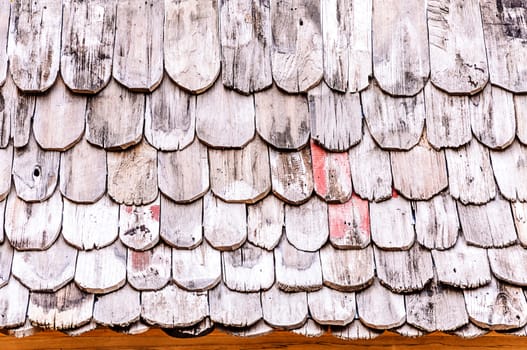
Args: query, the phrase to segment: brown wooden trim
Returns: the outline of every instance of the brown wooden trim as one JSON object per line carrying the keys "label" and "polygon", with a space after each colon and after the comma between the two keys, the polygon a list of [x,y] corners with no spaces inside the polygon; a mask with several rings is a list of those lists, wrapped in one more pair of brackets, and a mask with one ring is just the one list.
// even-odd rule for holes
{"label": "brown wooden trim", "polygon": [[518,337],[492,333],[484,337],[473,339],[463,339],[453,336],[437,333],[421,338],[407,338],[387,332],[376,339],[367,341],[344,341],[328,335],[318,338],[308,338],[287,332],[277,332],[264,336],[252,338],[241,338],[232,336],[216,331],[202,338],[186,339],[171,338],[158,329],[151,330],[141,335],[130,336],[120,334],[104,329],[98,329],[77,337],[70,337],[58,332],[43,332],[30,337],[20,339],[4,336],[0,336],[0,348],[5,350],[12,349],[22,350],[35,349],[129,349],[147,349],[151,350],[162,349],[223,350],[232,348],[249,350],[278,348],[294,350],[307,349],[346,349],[352,347],[358,350],[410,349],[414,350],[453,349],[494,349],[498,347],[502,349],[511,349],[527,348],[527,337]]}

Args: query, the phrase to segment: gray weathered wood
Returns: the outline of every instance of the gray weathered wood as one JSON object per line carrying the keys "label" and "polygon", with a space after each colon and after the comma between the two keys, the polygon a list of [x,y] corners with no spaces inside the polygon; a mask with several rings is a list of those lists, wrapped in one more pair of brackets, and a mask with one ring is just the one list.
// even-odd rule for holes
{"label": "gray weathered wood", "polygon": [[30,295],[27,315],[32,324],[40,327],[60,330],[79,327],[89,322],[92,317],[92,312],[94,301],[94,295],[83,292],[74,283],[70,283],[55,293],[40,293],[34,292]]}
{"label": "gray weathered wood", "polygon": [[113,68],[113,75],[115,79],[125,86],[132,90],[143,91],[153,91],[159,84],[163,76],[163,28],[161,24],[164,20],[164,1],[121,0],[117,1],[115,38]]}
{"label": "gray weathered wood", "polygon": [[178,204],[169,199],[165,196],[161,194],[160,209],[161,207],[160,224],[160,236],[166,243],[178,248],[185,248],[190,249],[195,247],[201,243],[203,234],[202,229],[203,203],[202,198],[188,204]]}
{"label": "gray weathered wood", "polygon": [[390,198],[392,191],[392,175],[390,169],[390,163],[389,152],[381,150],[372,137],[367,126],[364,124],[362,139],[360,143],[349,150],[350,166],[352,178],[353,190],[361,197],[373,201],[379,201]]}
{"label": "gray weathered wood", "polygon": [[271,172],[271,178],[273,193],[282,200],[291,204],[299,204],[303,203],[309,199],[313,191],[313,180],[311,154],[309,147],[305,147],[300,151],[285,152],[277,151],[269,147],[269,156]]}
{"label": "gray weathered wood", "polygon": [[318,198],[314,196],[307,202],[299,206],[285,205],[285,231],[288,239],[292,245],[301,250],[313,252],[319,250],[327,240],[329,236],[328,218],[327,209],[327,204]]}
{"label": "gray weathered wood", "polygon": [[220,71],[220,41],[219,37],[217,0],[197,0],[183,1],[165,0],[164,45],[165,68],[170,77],[180,86],[195,93],[203,92],[215,83]]}
{"label": "gray weathered wood", "polygon": [[45,250],[49,248],[58,237],[61,229],[63,203],[59,192],[55,191],[54,195],[44,202],[38,203],[28,203],[18,197],[12,188],[8,197],[5,212],[5,220],[4,224],[6,236],[13,247],[19,250]]}
{"label": "gray weathered wood", "polygon": [[88,292],[101,294],[110,292],[120,289],[126,282],[126,249],[119,240],[111,245],[99,250],[85,251],[79,251],[75,276],[75,283],[82,289]]}
{"label": "gray weathered wood", "polygon": [[428,26],[430,43],[430,55],[431,79],[432,83],[451,94],[473,94],[482,89],[488,81],[488,69],[479,3],[477,0],[434,0],[428,2],[427,11]]}
{"label": "gray weathered wood", "polygon": [[125,327],[140,320],[141,306],[140,293],[126,284],[124,287],[114,292],[102,295],[97,297],[94,304],[93,315],[93,319],[99,324],[106,326],[112,326]]}
{"label": "gray weathered wood", "polygon": [[455,331],[451,332],[450,333],[465,339],[472,339],[486,335],[489,331],[478,327],[472,323],[470,321],[466,326],[462,327]]}
{"label": "gray weathered wood", "polygon": [[463,205],[458,202],[458,211],[461,225],[465,239],[470,244],[486,248],[494,247],[496,248],[508,246],[514,243],[517,239],[510,203],[499,195],[498,197],[486,204],[482,205]]}
{"label": "gray weathered wood", "polygon": [[42,150],[32,136],[25,147],[15,149],[13,163],[13,180],[17,194],[22,199],[29,202],[44,201],[48,199],[54,192],[58,181],[60,154],[59,152]]}
{"label": "gray weathered wood", "polygon": [[109,149],[125,149],[140,142],[142,137],[144,120],[144,112],[145,98],[144,94],[130,92],[115,81],[111,80],[107,87],[101,93],[89,98],[86,116],[86,139],[92,144]]}
{"label": "gray weathered wood", "polygon": [[144,205],[153,202],[158,196],[158,182],[157,153],[156,149],[152,147],[144,141],[126,152],[108,152],[107,156],[108,176],[108,193],[112,199],[118,203],[128,205]]}
{"label": "gray weathered wood", "polygon": [[516,134],[519,140],[523,144],[527,144],[527,95],[514,95],[514,104],[516,115],[516,125],[517,129]]}
{"label": "gray weathered wood", "polygon": [[62,235],[69,244],[81,250],[99,249],[109,245],[118,237],[119,217],[119,206],[115,203],[106,195],[93,204],[78,204],[65,199],[64,200],[62,227]]}
{"label": "gray weathered wood", "polygon": [[280,289],[288,292],[305,291],[313,291],[322,288],[322,273],[319,252],[307,252],[299,250],[289,243],[285,236],[282,236],[280,243],[274,251],[276,275],[276,283]]}
{"label": "gray weathered wood", "polygon": [[220,252],[214,249],[204,240],[198,247],[189,250],[183,249],[172,249],[172,276],[175,283],[186,290],[197,291],[207,290],[217,285],[221,279],[221,256]]}
{"label": "gray weathered wood", "polygon": [[426,2],[416,0],[401,2],[397,0],[373,0],[372,40],[373,54],[373,68],[375,77],[383,90],[392,95],[405,96],[412,96],[418,93],[423,87],[430,73],[429,60],[429,50],[426,9]]}
{"label": "gray weathered wood", "polygon": [[311,151],[315,192],[326,202],[333,202],[344,203],[350,199],[352,191],[351,177],[348,154],[344,152],[328,152],[311,140]]}
{"label": "gray weathered wood", "polygon": [[181,338],[192,338],[199,337],[207,335],[213,331],[217,326],[209,319],[211,318],[207,316],[201,321],[194,325],[189,327],[173,328],[163,328],[162,331],[172,337]]}
{"label": "gray weathered wood", "polygon": [[151,249],[146,251],[136,251],[128,248],[127,261],[127,281],[132,287],[138,290],[158,290],[167,285],[171,278],[172,249],[166,245],[161,243]]}
{"label": "gray weathered wood", "polygon": [[165,195],[174,201],[180,203],[191,202],[203,196],[209,190],[209,167],[207,147],[202,144],[199,140],[195,139],[192,144],[182,150],[171,152],[158,152],[158,174],[159,190]]}
{"label": "gray weathered wood", "polygon": [[272,42],[271,34],[270,6],[268,1],[255,0],[251,1],[233,0],[223,0],[219,2],[222,63],[222,79],[225,86],[247,94],[264,89],[272,84],[270,47]]}
{"label": "gray weathered wood", "polygon": [[[0,85],[0,148],[3,148],[7,147],[11,137],[11,125],[14,118],[11,114],[12,107],[14,104],[12,100],[14,94],[17,89],[9,76],[8,82],[6,82],[4,86]],[[0,13],[2,10],[0,8]],[[2,54],[0,50],[0,55]]]}
{"label": "gray weathered wood", "polygon": [[180,88],[170,79],[164,79],[159,88],[152,93],[146,96],[145,125],[144,134],[149,143],[159,150],[167,151],[182,150],[194,141],[195,131],[195,117],[196,97],[192,95]]}
{"label": "gray weathered wood", "polygon": [[230,289],[241,292],[254,292],[267,289],[273,285],[275,278],[275,273],[273,252],[260,248],[249,243],[245,243],[242,247],[231,252],[222,252],[222,272],[224,284]]}
{"label": "gray weathered wood", "polygon": [[8,284],[4,286],[0,289],[0,313],[3,317],[0,318],[0,327],[7,328],[17,327],[23,325],[26,319],[26,313],[29,300],[29,291],[14,278],[11,278]]}
{"label": "gray weathered wood", "polygon": [[310,122],[308,106],[308,102],[305,95],[293,95],[287,94],[276,87],[273,87],[264,91],[254,94],[255,111],[256,119],[256,129],[261,137],[267,142],[279,149],[299,149],[308,143],[310,131]]}
{"label": "gray weathered wood", "polygon": [[243,96],[231,90],[227,90],[219,81],[207,92],[198,96],[196,103],[196,133],[199,139],[211,147],[239,148],[244,146],[254,137],[255,129],[255,109],[253,96]]}
{"label": "gray weathered wood", "polygon": [[284,206],[282,202],[273,195],[270,195],[253,205],[249,205],[247,208],[247,227],[248,235],[247,240],[257,246],[269,250],[273,250],[279,242],[282,234],[284,223]]}
{"label": "gray weathered wood", "polygon": [[438,89],[432,83],[427,83],[424,90],[426,113],[426,126],[427,138],[431,145],[437,148],[442,148],[449,147],[456,148],[467,143],[472,139],[471,120],[469,105],[471,102],[469,96],[459,96],[451,95]]}
{"label": "gray weathered wood", "polygon": [[451,248],[457,240],[458,234],[460,230],[460,225],[455,201],[447,194],[440,194],[427,201],[418,201],[414,203],[415,219],[415,228],[417,240],[420,244],[429,249],[445,250]]}
{"label": "gray weathered wood", "polygon": [[394,293],[382,286],[376,278],[370,287],[356,294],[358,315],[363,324],[374,329],[383,329],[399,327],[405,323],[406,317],[405,303],[404,296],[399,294]]}
{"label": "gray weathered wood", "polygon": [[514,222],[518,237],[519,242],[522,246],[527,247],[527,202],[513,202],[511,204]]}
{"label": "gray weathered wood", "polygon": [[221,250],[234,250],[241,246],[245,241],[247,237],[246,206],[241,203],[228,203],[223,201],[210,192],[204,197],[203,212],[203,231],[205,239],[215,248]]}
{"label": "gray weathered wood", "polygon": [[372,239],[379,248],[391,250],[409,249],[415,241],[415,233],[411,203],[398,194],[394,191],[392,198],[386,201],[378,203],[374,202],[370,203],[371,233]]}
{"label": "gray weathered wood", "polygon": [[356,312],[355,297],[355,293],[345,293],[326,287],[324,287],[318,291],[307,293],[309,310],[311,317],[317,322],[322,325],[334,325],[343,326],[352,322],[355,317]]}
{"label": "gray weathered wood", "polygon": [[519,3],[512,1],[480,1],[483,27],[489,65],[490,79],[492,83],[502,87],[513,92],[527,92],[527,70],[524,64],[523,58],[527,52],[524,42],[527,37],[527,32],[525,29],[525,8],[523,3]]}
{"label": "gray weathered wood", "polygon": [[437,151],[433,149],[423,136],[418,145],[407,151],[392,151],[390,155],[392,173],[394,184],[394,188],[407,198],[418,200],[428,200],[440,192],[448,186],[448,178],[445,155],[443,151]]}
{"label": "gray weathered wood", "polygon": [[445,251],[432,250],[432,254],[439,282],[459,288],[476,288],[484,285],[490,283],[491,274],[486,252],[486,250],[466,244],[464,239],[461,235],[453,247]]}
{"label": "gray weathered wood", "polygon": [[519,245],[515,245],[507,248],[492,249],[488,249],[488,255],[490,266],[495,277],[505,282],[518,286],[527,286],[527,266],[521,262],[527,260],[527,250]]}
{"label": "gray weathered wood", "polygon": [[377,275],[381,283],[396,293],[411,292],[421,290],[433,277],[433,267],[432,256],[428,250],[422,248],[419,244],[415,244],[412,248],[407,251],[387,251],[376,248],[374,249]]}
{"label": "gray weathered wood", "polygon": [[272,48],[271,52],[273,79],[281,89],[291,93],[305,92],[319,83],[323,75],[323,64],[322,41],[320,14],[320,2],[314,0],[304,1],[292,0],[286,1],[270,0],[271,10]]}
{"label": "gray weathered wood", "polygon": [[9,27],[10,7],[10,3],[5,1],[0,3],[0,87],[4,84],[7,76],[8,60],[8,51],[7,53]]}
{"label": "gray weathered wood", "polygon": [[223,284],[219,284],[216,288],[210,290],[208,294],[209,298],[210,317],[213,322],[220,323],[226,326],[241,327],[245,327],[253,325],[262,318],[262,306],[260,300],[260,293],[242,293],[229,290]]}
{"label": "gray weathered wood", "polygon": [[77,203],[93,203],[99,200],[106,192],[106,179],[107,175],[106,152],[90,144],[83,138],[76,146],[61,154],[60,167],[60,172],[59,176],[60,182],[60,190],[63,196]]}
{"label": "gray weathered wood", "polygon": [[447,286],[441,285],[435,279],[419,293],[406,295],[405,301],[407,312],[407,322],[411,325],[428,332],[441,331],[451,331],[459,328],[465,325],[469,322],[467,313],[465,309],[465,302],[461,291]]}
{"label": "gray weathered wood", "polygon": [[323,336],[326,330],[325,327],[320,326],[319,324],[311,319],[308,319],[301,327],[293,329],[290,331],[293,333],[307,337],[318,337]]}
{"label": "gray weathered wood", "polygon": [[[13,336],[16,338],[22,338],[31,336],[36,334],[42,331],[42,329],[36,326],[33,326],[31,322],[27,317],[26,320],[23,324],[22,326],[19,326],[15,328],[9,329],[7,331],[7,335]],[[27,311],[27,304],[25,308]]]}
{"label": "gray weathered wood", "polygon": [[[412,97],[393,97],[385,93],[373,82],[369,88],[361,93],[364,113],[366,122],[372,135],[375,140],[381,147],[396,150],[409,150],[419,142],[423,131],[425,116],[424,94],[420,93]],[[395,2],[391,4],[396,6]]]}
{"label": "gray weathered wood", "polygon": [[371,284],[374,277],[374,273],[375,265],[373,252],[371,246],[361,249],[345,250],[335,249],[329,244],[320,249],[320,256],[323,280],[325,285],[334,289],[345,291],[354,291],[362,289]]}
{"label": "gray weathered wood", "polygon": [[484,328],[492,330],[505,330],[523,327],[527,322],[527,302],[524,294],[521,288],[502,283],[492,278],[488,285],[475,289],[463,290],[465,300],[466,308],[471,321],[478,326]]}
{"label": "gray weathered wood", "polygon": [[371,22],[372,10],[372,0],[326,0],[321,2],[321,15],[324,61],[324,77],[327,84],[333,89],[343,92],[356,92],[367,87],[369,83],[369,78],[372,74]]}
{"label": "gray weathered wood", "polygon": [[345,340],[371,340],[377,337],[382,334],[382,331],[375,330],[367,327],[362,324],[359,319],[357,319],[347,326],[343,327],[331,327],[332,333],[337,338]]}
{"label": "gray weathered wood", "polygon": [[504,151],[497,151],[491,150],[490,154],[494,175],[501,194],[507,199],[511,201],[527,201],[527,147],[517,141],[516,141]]}
{"label": "gray weathered wood", "polygon": [[392,329],[393,332],[401,336],[409,338],[417,338],[426,335],[426,332],[423,331],[412,326],[407,323],[405,323],[405,324],[399,327]]}
{"label": "gray weathered wood", "polygon": [[53,85],[58,73],[60,61],[61,29],[62,17],[62,0],[46,0],[35,2],[28,0],[18,0],[13,2],[11,9],[9,36],[9,51],[10,71],[15,83],[22,91],[31,92],[43,92]]}
{"label": "gray weathered wood", "polygon": [[[13,158],[13,148],[10,144],[7,148],[0,149],[0,200],[4,200],[7,196],[11,189],[11,183],[12,183],[11,179]],[[1,239],[2,234],[0,234]]]}
{"label": "gray weathered wood", "polygon": [[452,197],[466,204],[470,203],[475,204],[482,204],[487,202],[496,196],[496,187],[492,172],[489,153],[488,149],[483,146],[476,140],[472,140],[470,143],[458,149],[446,149],[445,152],[449,177],[449,191]]}
{"label": "gray weathered wood", "polygon": [[13,253],[14,251],[12,246],[7,242],[3,242],[0,246],[0,288],[7,284],[9,280],[11,274],[13,257]]}
{"label": "gray weathered wood", "polygon": [[286,329],[296,328],[304,324],[307,319],[308,309],[307,296],[305,292],[292,293],[282,292],[276,285],[267,291],[262,292],[261,299],[263,315],[264,320],[269,324],[274,327]]}
{"label": "gray weathered wood", "polygon": [[77,250],[66,243],[61,236],[51,247],[44,251],[16,251],[13,257],[12,274],[25,286],[32,291],[55,292],[67,284],[73,279],[75,272],[75,266],[77,258]]}
{"label": "gray weathered wood", "polygon": [[242,328],[236,327],[222,327],[219,329],[223,332],[236,337],[254,337],[261,336],[272,333],[275,329],[262,320],[260,320],[251,326]]}
{"label": "gray weathered wood", "polygon": [[331,91],[325,83],[321,83],[315,88],[310,90],[308,96],[311,121],[311,133],[312,139],[318,142],[325,148],[334,151],[346,151],[352,146],[360,142],[362,135],[362,111],[359,93],[343,94]]}
{"label": "gray weathered wood", "polygon": [[34,113],[36,99],[36,95],[25,94],[19,91],[9,73],[5,83],[0,89],[0,93],[4,103],[3,113],[0,113],[3,124],[1,128],[0,143],[0,147],[5,147],[9,141],[9,135],[13,140],[13,145],[18,148],[26,145],[29,141],[31,130],[31,119]]}
{"label": "gray weathered wood", "polygon": [[369,204],[368,200],[364,200],[354,194],[349,201],[343,204],[332,204],[328,205],[328,213],[330,241],[335,247],[345,249],[363,249],[370,243],[371,239]]}
{"label": "gray weathered wood", "polygon": [[[0,212],[4,213],[5,214],[5,211],[7,200],[3,199],[5,200],[0,201]],[[5,238],[5,230],[0,230],[0,243],[3,243]],[[0,227],[4,227],[5,215],[1,215],[0,216]]]}
{"label": "gray weathered wood", "polygon": [[119,236],[121,241],[128,247],[137,250],[147,250],[155,246],[159,240],[160,236],[160,200],[158,196],[157,200],[150,204],[141,206],[131,206],[121,205],[119,215]]}
{"label": "gray weathered wood", "polygon": [[90,332],[96,329],[97,329],[97,323],[92,319],[87,323],[79,327],[71,328],[66,329],[61,331],[63,333],[67,335],[72,337],[76,337],[82,335],[82,334]]}
{"label": "gray weathered wood", "polygon": [[516,128],[515,108],[513,94],[503,89],[489,84],[481,93],[470,98],[469,109],[471,116],[472,131],[476,138],[482,143],[490,148],[497,149],[504,149],[513,142],[515,136]]}
{"label": "gray weathered wood", "polygon": [[206,292],[189,292],[181,289],[175,285],[172,284],[160,290],[149,292],[142,292],[141,299],[142,299],[141,312],[142,319],[151,324],[169,328],[176,327],[186,327],[194,325],[204,319],[209,313]]}
{"label": "gray weathered wood", "polygon": [[111,77],[115,32],[116,0],[98,0],[92,1],[74,0],[63,3],[61,74],[66,85],[75,92],[86,93],[97,93],[108,83]]}

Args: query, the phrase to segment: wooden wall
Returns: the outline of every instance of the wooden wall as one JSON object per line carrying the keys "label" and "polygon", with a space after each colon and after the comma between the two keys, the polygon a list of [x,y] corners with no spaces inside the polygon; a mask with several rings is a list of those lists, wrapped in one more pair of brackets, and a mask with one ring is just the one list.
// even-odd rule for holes
{"label": "wooden wall", "polygon": [[151,330],[141,335],[129,336],[118,334],[108,330],[98,329],[77,337],[70,337],[58,332],[44,332],[30,337],[19,339],[0,335],[0,349],[4,350],[13,349],[21,350],[30,349],[123,349],[181,349],[204,350],[242,349],[249,350],[278,348],[295,350],[306,349],[347,349],[351,348],[360,350],[409,349],[415,350],[452,349],[462,348],[467,349],[514,349],[527,348],[527,338],[502,335],[495,333],[477,339],[465,340],[460,338],[439,333],[416,339],[405,338],[391,333],[386,333],[375,340],[347,342],[340,340],[328,335],[318,338],[307,338],[287,332],[278,332],[265,336],[253,338],[238,338],[216,331],[206,337],[190,339],[178,339],[169,337],[159,330]]}

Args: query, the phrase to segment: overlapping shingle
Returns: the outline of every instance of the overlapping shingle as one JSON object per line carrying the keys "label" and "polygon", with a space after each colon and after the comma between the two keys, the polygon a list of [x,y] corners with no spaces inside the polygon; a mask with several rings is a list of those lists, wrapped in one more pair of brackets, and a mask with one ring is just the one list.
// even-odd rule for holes
{"label": "overlapping shingle", "polygon": [[234,0],[171,2],[103,1],[58,3],[54,0],[0,2],[0,221],[6,232],[0,232],[0,327],[15,336],[25,336],[50,327],[74,336],[104,325],[123,333],[138,334],[154,326],[175,337],[204,335],[216,328],[237,336],[256,336],[283,328],[308,336],[318,336],[329,330],[342,339],[372,339],[386,329],[413,338],[438,330],[469,338],[495,329],[525,335],[527,304],[523,290],[526,284],[527,209],[524,179],[527,135],[521,54],[525,49],[525,4],[507,1],[369,1],[339,0],[300,2]]}

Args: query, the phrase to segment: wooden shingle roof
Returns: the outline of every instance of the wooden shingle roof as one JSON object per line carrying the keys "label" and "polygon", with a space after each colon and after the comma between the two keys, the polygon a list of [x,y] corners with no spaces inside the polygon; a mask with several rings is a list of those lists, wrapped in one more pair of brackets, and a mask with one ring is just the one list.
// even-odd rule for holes
{"label": "wooden shingle roof", "polygon": [[439,330],[465,337],[480,336],[491,330],[527,335],[527,141],[527,2],[504,0],[185,0],[17,0],[0,2],[0,214],[0,329],[15,336],[29,335],[43,328],[78,334],[102,325],[131,335],[155,326],[174,336],[198,336],[219,328],[236,335],[253,336],[283,328],[312,337],[328,332],[345,339],[370,339],[388,329],[409,337]]}

